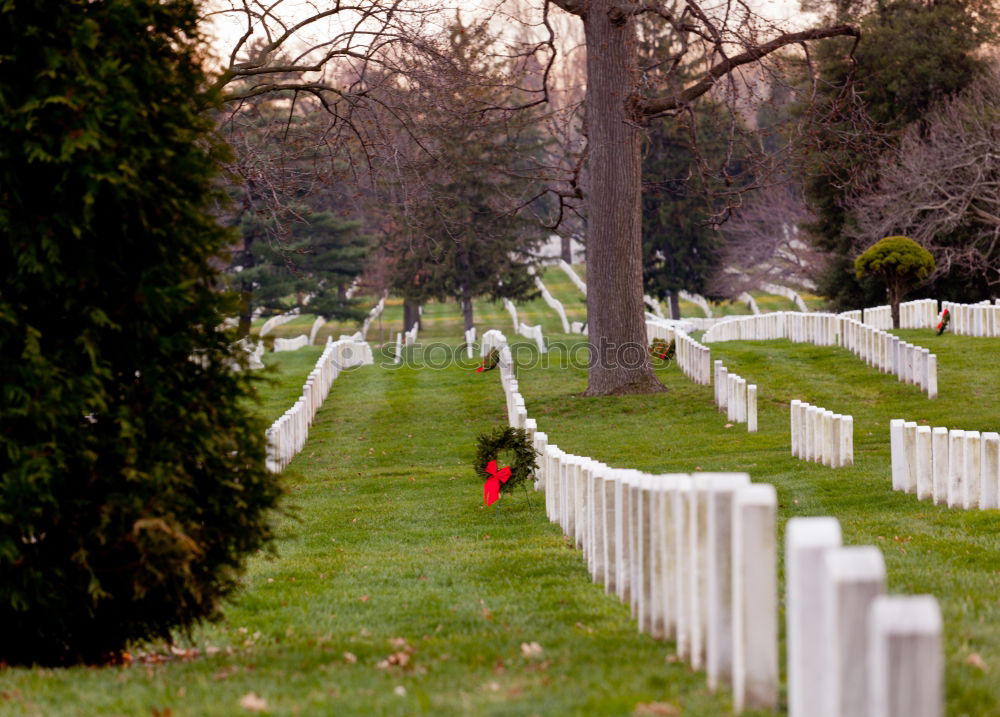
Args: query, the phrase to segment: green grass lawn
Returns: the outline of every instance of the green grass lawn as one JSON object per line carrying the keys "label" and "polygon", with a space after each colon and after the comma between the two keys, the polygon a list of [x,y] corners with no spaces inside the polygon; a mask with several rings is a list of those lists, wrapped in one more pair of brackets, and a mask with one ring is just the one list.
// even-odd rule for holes
{"label": "green grass lawn", "polygon": [[[131,665],[103,668],[0,670],[0,715],[250,715],[238,702],[252,691],[274,715],[642,715],[637,705],[666,702],[687,716],[727,714],[729,695],[708,693],[704,677],[672,659],[672,645],[639,634],[625,607],[590,581],[580,555],[544,517],[542,494],[513,496],[500,511],[482,508],[481,482],[470,472],[477,434],[504,421],[503,395],[496,374],[473,374],[472,363],[435,370],[381,364],[347,371],[336,381],[304,449],[283,474],[288,493],[276,554],[255,556],[223,622],[197,629],[176,656],[159,646],[140,647]],[[932,593],[940,601],[945,623],[947,715],[1000,716],[1000,513],[946,509],[890,490],[888,421],[897,417],[953,428],[996,430],[1000,417],[995,401],[1000,339],[974,339],[914,330],[898,333],[938,354],[940,399],[929,402],[917,389],[871,370],[844,350],[779,341],[712,344],[713,356],[759,386],[760,433],[730,426],[712,404],[712,388],[692,384],[673,367],[658,370],[670,392],[654,396],[584,399],[585,371],[556,365],[521,365],[518,376],[530,415],[559,447],[616,465],[656,472],[742,471],[779,489],[779,532],[792,515],[831,515],[840,519],[846,544],[875,544],[885,553],[890,593]],[[790,457],[788,403],[793,397],[855,416],[855,467],[834,470]],[[271,421],[293,403],[320,350],[266,355],[278,379],[259,388],[262,415]],[[455,305],[428,305],[428,334],[458,342]],[[509,319],[500,307],[497,326],[508,333]],[[525,654],[521,646],[538,642],[540,654]]]}

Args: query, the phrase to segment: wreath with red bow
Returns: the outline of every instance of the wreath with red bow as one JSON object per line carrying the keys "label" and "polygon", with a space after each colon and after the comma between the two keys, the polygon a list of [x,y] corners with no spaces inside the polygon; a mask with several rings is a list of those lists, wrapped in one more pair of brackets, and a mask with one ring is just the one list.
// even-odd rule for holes
{"label": "wreath with red bow", "polygon": [[480,434],[477,439],[477,452],[473,465],[476,474],[484,483],[484,502],[487,506],[499,499],[501,493],[508,493],[520,485],[524,485],[533,477],[537,467],[536,456],[538,455],[523,429],[508,427],[498,427],[488,433]]}
{"label": "wreath with red bow", "polygon": [[950,319],[950,313],[948,309],[944,309],[941,315],[941,318],[939,322],[936,327],[937,335],[941,335],[946,329],[949,323]]}
{"label": "wreath with red bow", "polygon": [[664,361],[668,364],[674,359],[676,352],[676,343],[672,340],[668,342],[664,339],[658,338],[651,343],[650,352],[653,357]]}

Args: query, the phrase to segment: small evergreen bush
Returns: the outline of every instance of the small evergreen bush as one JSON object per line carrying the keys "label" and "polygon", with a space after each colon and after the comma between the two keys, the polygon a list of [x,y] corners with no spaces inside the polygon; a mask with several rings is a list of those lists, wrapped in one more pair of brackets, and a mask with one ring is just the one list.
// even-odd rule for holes
{"label": "small evergreen bush", "polygon": [[927,278],[935,269],[934,257],[925,249],[911,239],[903,236],[894,236],[881,239],[856,258],[855,263],[856,278],[872,275],[879,277],[886,285],[894,329],[899,327],[899,305],[903,297],[915,284]]}

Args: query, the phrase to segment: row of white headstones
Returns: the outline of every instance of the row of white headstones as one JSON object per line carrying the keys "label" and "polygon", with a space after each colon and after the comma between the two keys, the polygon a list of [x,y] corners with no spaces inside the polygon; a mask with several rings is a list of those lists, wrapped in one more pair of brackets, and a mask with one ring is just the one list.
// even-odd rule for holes
{"label": "row of white headstones", "polygon": [[666,320],[652,318],[646,320],[647,338],[650,343],[658,339],[670,343],[672,340],[675,344],[675,361],[682,372],[695,383],[702,385],[709,385],[712,379],[711,356],[710,349],[689,336],[686,332],[673,323]]}
{"label": "row of white headstones", "polygon": [[977,304],[960,304],[952,302],[942,302],[942,307],[950,312],[950,329],[954,334],[981,337],[993,337],[1000,336],[1000,299],[992,305],[988,300]]}
{"label": "row of white headstones", "polygon": [[747,380],[734,373],[730,373],[721,360],[714,360],[714,401],[717,407],[727,413],[727,420],[734,423],[746,423],[748,432],[757,432],[758,428],[757,395],[757,384],[748,384]]}
{"label": "row of white headstones", "polygon": [[702,338],[705,343],[734,340],[745,341],[783,339],[822,346],[840,345],[873,367],[898,377],[901,382],[917,386],[932,399],[937,397],[937,358],[929,350],[906,342],[885,330],[868,325],[851,316],[819,313],[776,312],[757,316],[735,318],[715,325],[708,330]]}
{"label": "row of white headstones", "polygon": [[[316,316],[311,327],[308,335],[304,334],[291,338],[275,337],[273,344],[273,352],[295,351],[308,346],[314,345],[319,331],[327,321],[324,316]],[[351,336],[342,335],[340,339],[349,339],[357,341],[366,341],[367,332],[371,325],[383,312],[385,305],[384,295],[369,312],[364,319],[360,330]],[[298,310],[269,319],[261,328],[257,334],[260,339],[273,328],[298,317]]]}
{"label": "row of white headstones", "polygon": [[1000,508],[1000,433],[969,431],[926,426],[894,418],[890,423],[890,440],[893,489],[915,494],[921,500],[932,500],[936,504],[946,504],[950,507],[987,510]]}
{"label": "row of white headstones", "polygon": [[830,410],[815,406],[799,400],[792,400],[790,406],[790,419],[791,451],[792,455],[801,459],[816,462],[832,468],[853,465],[853,417],[849,415],[837,414]]}
{"label": "row of white headstones", "polygon": [[373,363],[373,354],[369,344],[351,339],[343,339],[335,342],[329,337],[324,350],[307,377],[300,396],[293,405],[266,430],[267,453],[266,460],[267,469],[275,473],[281,472],[302,449],[308,437],[309,430],[319,408],[329,393],[333,383],[343,369]]}
{"label": "row of white headstones", "polygon": [[[592,577],[629,604],[641,631],[676,642],[678,655],[697,669],[706,669],[709,687],[732,686],[734,710],[777,707],[779,684],[776,512],[777,502],[773,485],[751,483],[748,474],[647,474],[636,470],[614,469],[601,462],[561,451],[527,414],[504,336],[493,330],[484,337],[484,351],[497,347],[510,425],[525,430],[541,458],[536,487],[545,492],[546,514],[581,548]],[[942,621],[933,596],[886,596],[885,570],[881,552],[873,546],[842,547],[839,523],[833,518],[793,518],[787,525],[785,546],[787,665],[790,716],[797,717],[939,717],[943,712]]]}

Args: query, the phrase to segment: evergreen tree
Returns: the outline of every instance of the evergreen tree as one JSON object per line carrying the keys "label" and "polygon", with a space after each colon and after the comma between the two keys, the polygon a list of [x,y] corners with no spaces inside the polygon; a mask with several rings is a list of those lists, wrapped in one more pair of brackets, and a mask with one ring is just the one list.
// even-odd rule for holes
{"label": "evergreen tree", "polygon": [[722,109],[706,102],[693,112],[697,126],[694,134],[674,118],[657,120],[649,128],[643,165],[643,234],[644,284],[650,294],[661,299],[670,296],[672,318],[679,318],[678,291],[706,293],[706,281],[718,267],[720,249],[725,240],[712,222],[719,203],[714,189],[725,187],[726,179],[716,182],[714,177],[705,175],[704,167],[720,169],[729,182],[742,171],[737,161],[730,160],[730,140],[721,134],[725,124]]}
{"label": "evergreen tree", "polygon": [[252,305],[280,313],[295,307],[332,319],[357,319],[363,316],[364,310],[357,302],[346,297],[346,291],[354,279],[362,273],[372,243],[369,237],[359,233],[359,223],[340,220],[331,212],[314,212],[305,207],[299,207],[292,213],[297,219],[278,227],[253,215],[245,215],[240,226],[244,249],[233,256],[242,268],[236,275],[236,280],[250,292]]}
{"label": "evergreen tree", "polygon": [[230,369],[232,333],[215,330],[233,303],[219,292],[215,263],[234,238],[209,215],[217,197],[211,181],[220,157],[207,107],[198,7],[193,0],[16,1],[0,4],[0,360],[5,371],[0,406],[0,662],[59,664],[108,660],[132,641],[160,637],[219,614],[220,601],[234,591],[244,559],[270,538],[270,512],[280,493],[278,482],[264,467],[264,428],[248,408],[253,378]]}
{"label": "evergreen tree", "polygon": [[975,52],[992,37],[996,14],[988,4],[975,0],[896,0],[871,7],[843,2],[829,9],[841,21],[860,17],[862,39],[852,55],[849,40],[837,39],[821,45],[815,54],[820,70],[819,92],[821,96],[819,112],[833,121],[815,135],[804,166],[807,199],[817,218],[807,229],[816,246],[828,254],[829,261],[818,280],[819,290],[838,309],[856,308],[884,301],[883,287],[873,278],[858,280],[854,271],[849,223],[853,220],[845,208],[847,198],[871,179],[878,155],[896,143],[898,135],[906,125],[919,121],[933,104],[966,88],[986,65]]}

